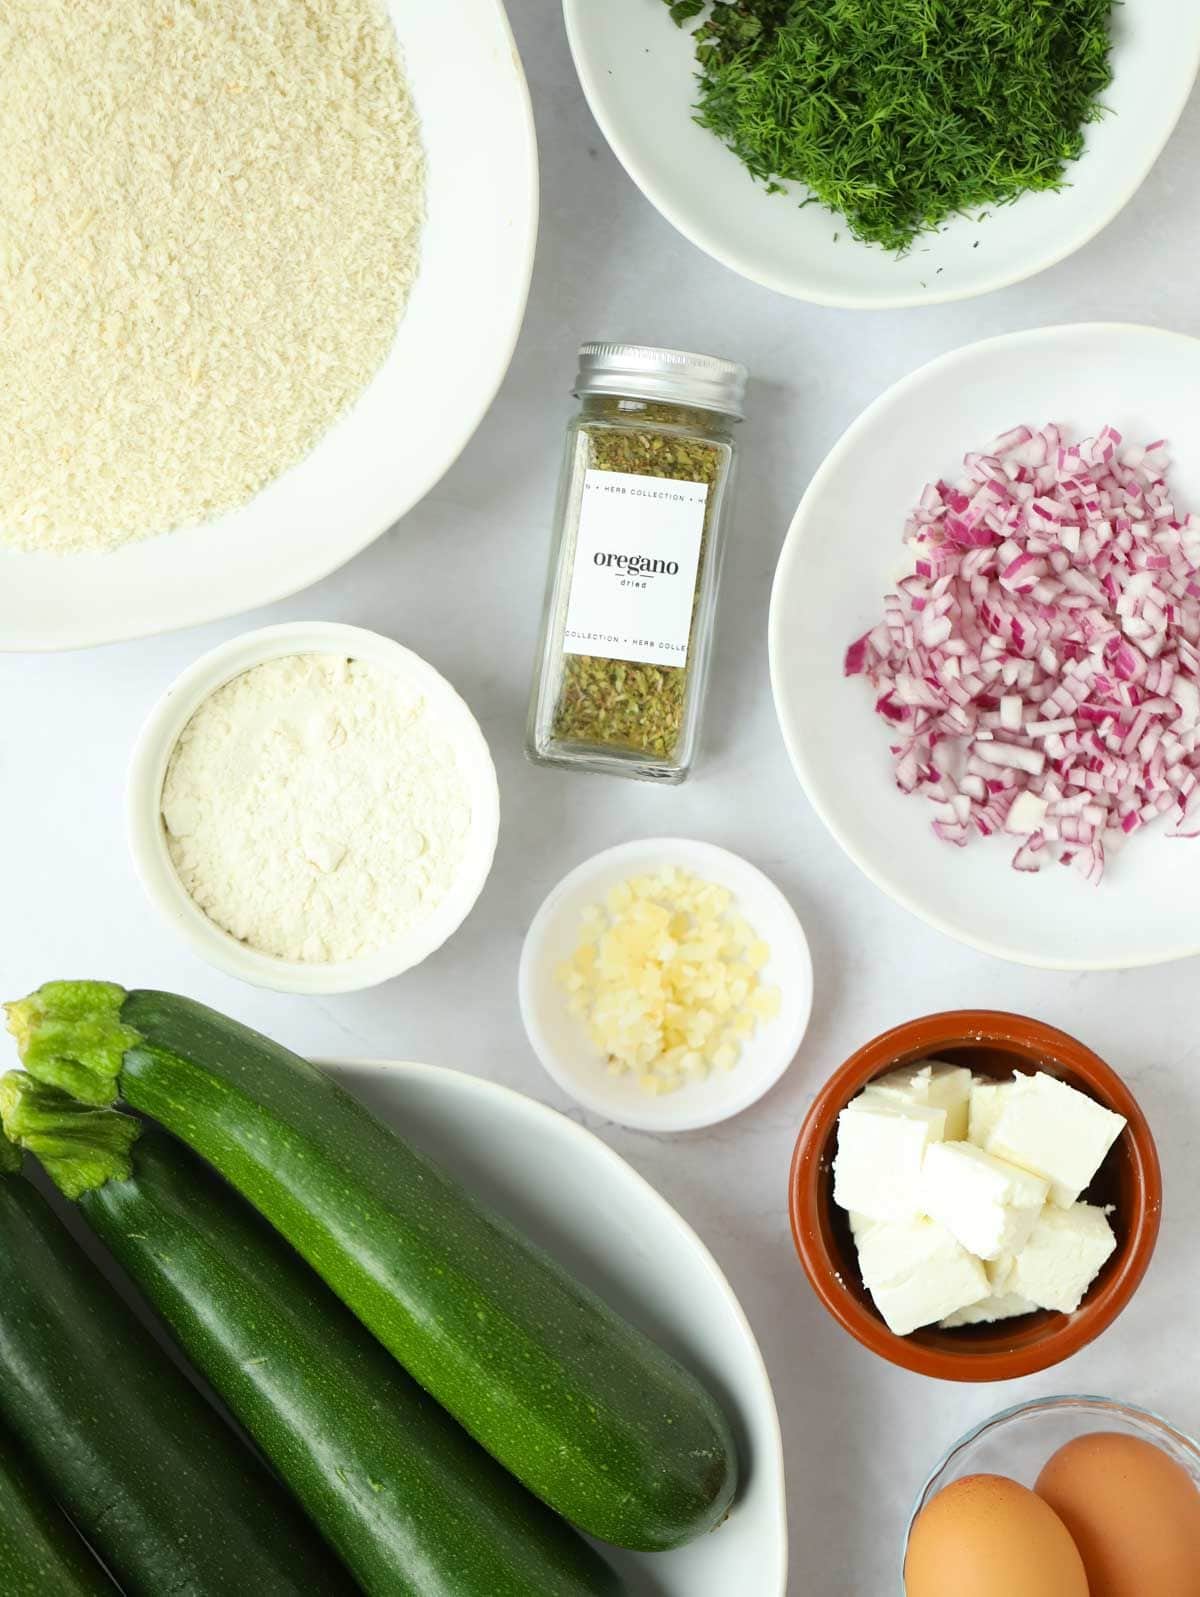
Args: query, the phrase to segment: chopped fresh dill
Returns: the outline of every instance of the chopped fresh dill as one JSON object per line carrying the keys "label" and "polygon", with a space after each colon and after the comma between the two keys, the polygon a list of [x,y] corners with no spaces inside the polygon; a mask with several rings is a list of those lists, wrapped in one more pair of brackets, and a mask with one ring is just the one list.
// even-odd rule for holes
{"label": "chopped fresh dill", "polygon": [[1115,0],[712,0],[666,0],[680,25],[707,11],[694,33],[700,88],[696,119],[720,138],[771,192],[788,180],[804,185],[814,200],[845,217],[853,236],[899,253],[955,215],[1010,203],[1028,191],[1062,188],[1068,164],[1082,155],[1085,125],[1104,114],[1099,98],[1111,81],[1109,28]]}

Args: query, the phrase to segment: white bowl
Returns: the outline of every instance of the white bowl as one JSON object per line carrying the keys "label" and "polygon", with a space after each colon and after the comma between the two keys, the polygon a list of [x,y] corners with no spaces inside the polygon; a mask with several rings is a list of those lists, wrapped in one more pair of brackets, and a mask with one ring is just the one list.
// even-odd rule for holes
{"label": "white bowl", "polygon": [[940,843],[931,834],[929,801],[897,790],[885,731],[863,680],[842,675],[845,648],[880,618],[884,593],[912,565],[902,541],[904,520],[927,481],[961,475],[963,456],[1014,424],[1056,421],[1085,434],[1111,422],[1132,442],[1168,438],[1175,459],[1170,474],[1180,506],[1200,509],[1200,340],[1133,326],[1079,324],[1008,335],[954,351],[903,380],[864,411],[816,473],[793,520],[776,572],[769,626],[771,674],[777,712],[793,765],[814,808],[853,861],[886,893],[940,930],[991,954],[1051,969],[1110,969],[1152,964],[1200,953],[1200,842],[1168,839],[1164,823],[1133,836],[1094,888],[1072,871],[1049,865],[1034,876],[1012,870],[1010,839],[980,839],[961,849]]}
{"label": "white bowl", "polygon": [[687,238],[732,270],[767,287],[811,302],[850,308],[900,307],[969,298],[1026,279],[1078,250],[1113,219],[1139,188],[1168,139],[1189,97],[1200,62],[1200,9],[1193,0],[1168,0],[1116,7],[1113,14],[1113,83],[1102,99],[1111,113],[1087,129],[1085,155],[1069,169],[1067,189],[1023,196],[1016,204],[992,209],[985,222],[956,217],[937,234],[921,238],[904,259],[852,239],[843,220],[816,206],[798,209],[804,190],[792,184],[788,195],[768,194],[716,137],[691,119],[696,93],[694,49],[689,31],[676,28],[662,0],[563,0],[568,35],[584,94],[612,150],[649,200]]}
{"label": "white bowl", "polygon": [[[619,1124],[647,1131],[684,1131],[708,1126],[738,1114],[756,1102],[779,1080],[798,1052],[810,1018],[813,995],[812,964],[804,931],[788,900],[762,872],[734,854],[710,844],[686,839],[656,838],[621,845],[594,856],[565,877],[544,902],[530,926],[523,946],[519,975],[520,1006],[527,1034],[540,1062],[561,1088],[585,1107]],[[760,973],[764,984],[779,986],[783,1003],[778,1017],[760,1023],[734,1067],[660,1096],[648,1095],[631,1073],[613,1075],[582,1021],[569,1014],[566,994],[554,979],[557,966],[574,953],[582,935],[582,912],[629,878],[655,872],[670,864],[733,891],[737,910],[771,948],[770,960]]]}
{"label": "white bowl", "polygon": [[81,647],[190,626],[272,602],[315,582],[360,551],[421,499],[455,460],[483,418],[509,366],[527,299],[537,227],[537,155],[527,88],[501,0],[388,0],[419,116],[428,160],[427,205],[420,272],[390,357],[360,398],[306,457],[234,513],[100,555],[47,556],[0,549],[0,649],[26,651]]}
{"label": "white bowl", "polygon": [[[129,843],[136,870],[152,903],[195,952],[222,971],[257,986],[290,993],[329,994],[355,991],[379,984],[415,966],[444,943],[471,911],[490,872],[498,839],[499,799],[496,774],[485,738],[467,704],[433,667],[402,645],[366,629],[334,623],[296,623],[268,627],[239,636],[202,656],[177,679],[153,708],[136,742],[128,775],[127,820]],[[452,742],[468,784],[472,816],[464,858],[452,888],[433,913],[396,943],[353,960],[325,963],[290,961],[255,950],[222,929],[193,901],[173,868],[161,815],[161,791],[171,753],[187,722],[203,702],[224,683],[264,661],[305,653],[330,653],[371,662],[423,693]]]}
{"label": "white bowl", "polygon": [[729,1518],[717,1531],[679,1550],[652,1555],[601,1548],[626,1581],[629,1597],[785,1597],[787,1578],[786,1494],[779,1424],[769,1378],[751,1328],[725,1276],[695,1232],[633,1169],[601,1141],[565,1116],[494,1083],[424,1065],[355,1063],[333,1067],[340,1080],[384,1119],[458,1176],[476,1193],[694,1370],[720,1399],[733,1425],[741,1463],[741,1484]]}

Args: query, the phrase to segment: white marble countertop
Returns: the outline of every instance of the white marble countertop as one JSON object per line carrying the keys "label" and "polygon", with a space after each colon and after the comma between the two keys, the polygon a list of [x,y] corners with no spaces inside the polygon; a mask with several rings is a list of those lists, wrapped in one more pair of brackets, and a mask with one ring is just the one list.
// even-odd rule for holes
{"label": "white marble countertop", "polygon": [[[626,838],[668,832],[697,835],[743,853],[779,881],[804,918],[816,961],[816,1013],[801,1055],[784,1082],[753,1110],[711,1132],[656,1138],[584,1119],[676,1204],[716,1252],[755,1326],[775,1383],[787,1451],[794,1597],[891,1597],[911,1498],[938,1455],[971,1423],[1025,1396],[1076,1389],[1117,1395],[1158,1409],[1185,1428],[1200,1429],[1196,1344],[1200,1289],[1189,1225],[1199,1199],[1200,1043],[1195,962],[1121,975],[1064,975],[1012,967],[951,943],[884,899],[833,846],[793,780],[776,726],[768,686],[765,627],[771,573],[793,508],[822,455],[867,401],[916,365],[965,341],[1028,326],[1078,319],[1138,320],[1200,333],[1195,284],[1200,217],[1193,202],[1200,147],[1197,101],[1139,197],[1087,250],[1030,283],[970,304],[890,314],[846,314],[793,303],[738,279],[677,236],[640,196],[609,152],[582,102],[553,0],[509,0],[538,115],[543,171],[543,226],[529,314],[510,375],[490,415],[452,472],[402,524],[322,585],[269,610],[181,634],[77,655],[0,659],[0,811],[5,846],[0,951],[5,996],[57,975],[91,975],[190,992],[312,1054],[423,1059],[486,1075],[566,1108],[530,1053],[516,1011],[515,976],[522,934],[546,890],[585,855]],[[198,653],[250,626],[299,617],[360,623],[402,639],[447,673],[480,717],[498,762],[504,817],[496,868],[478,908],[456,938],[415,973],[371,993],[319,1002],[255,992],[208,969],[163,929],[135,883],[122,832],[123,775],[131,742],[152,699]],[[1130,1080],[1157,1132],[1168,1184],[1158,1258],[1133,1306],[1098,1344],[1040,1379],[993,1388],[944,1386],[896,1371],[860,1349],[829,1319],[808,1288],[793,1252],[786,1216],[786,1171],[796,1131],[815,1088],[858,1044],[916,1013],[966,1004],[1028,1011],[1080,1035]],[[520,751],[559,453],[577,342],[589,337],[632,338],[729,354],[748,362],[754,378],[740,495],[722,599],[706,758],[691,783],[673,790],[530,769]]]}

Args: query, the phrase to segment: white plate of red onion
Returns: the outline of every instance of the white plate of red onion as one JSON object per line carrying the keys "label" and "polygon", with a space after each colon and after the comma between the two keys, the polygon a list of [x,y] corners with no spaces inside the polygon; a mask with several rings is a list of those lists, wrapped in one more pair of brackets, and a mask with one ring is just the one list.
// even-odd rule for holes
{"label": "white plate of red onion", "polygon": [[865,411],[826,458],[795,515],[776,573],[769,626],[773,691],[786,746],[810,801],[844,850],[880,888],[938,929],[990,953],[1040,967],[1079,969],[1126,968],[1200,954],[1200,415],[1200,340],[1142,326],[1078,324],[1017,333],[955,350],[903,380]]}

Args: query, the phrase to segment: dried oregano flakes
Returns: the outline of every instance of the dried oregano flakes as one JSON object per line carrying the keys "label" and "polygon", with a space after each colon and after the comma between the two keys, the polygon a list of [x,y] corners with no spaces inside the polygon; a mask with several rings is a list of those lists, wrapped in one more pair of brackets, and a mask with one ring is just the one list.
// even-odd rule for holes
{"label": "dried oregano flakes", "polygon": [[[664,761],[674,757],[683,731],[689,675],[688,667],[663,666],[588,655],[565,655],[552,733],[559,742],[641,753]],[[589,469],[707,484],[711,490],[720,476],[728,452],[721,445],[679,432],[680,411],[669,406],[645,407],[644,426],[636,429],[584,425]],[[714,513],[714,495],[709,491],[700,558],[702,568]]]}

